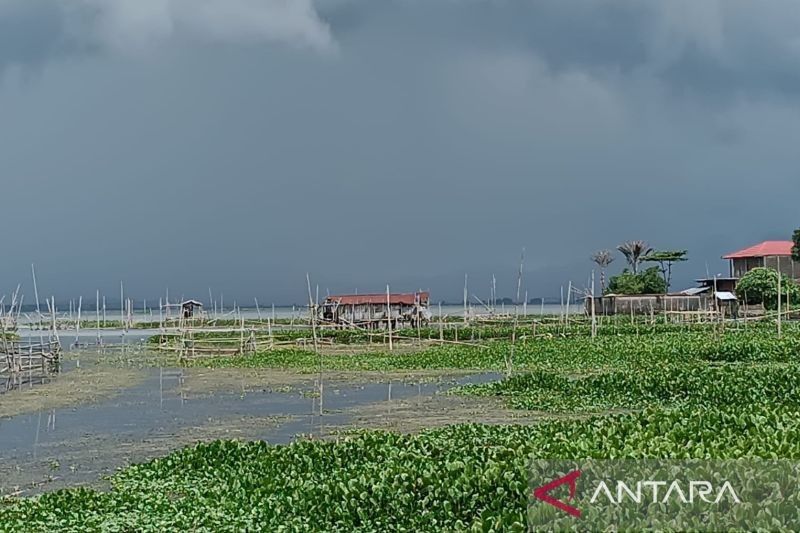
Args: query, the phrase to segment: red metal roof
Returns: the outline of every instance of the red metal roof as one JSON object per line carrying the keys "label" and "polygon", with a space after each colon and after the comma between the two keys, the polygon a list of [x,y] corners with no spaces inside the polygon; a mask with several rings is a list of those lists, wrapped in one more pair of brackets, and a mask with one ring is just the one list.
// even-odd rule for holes
{"label": "red metal roof", "polygon": [[[336,295],[328,296],[325,302],[334,303],[338,303],[344,305],[381,304],[385,305],[387,301],[387,293],[379,294]],[[395,304],[412,305],[418,301],[425,302],[429,300],[429,292],[421,292],[419,293],[393,293],[389,295],[389,300],[391,304]]]}
{"label": "red metal roof", "polygon": [[723,259],[732,259],[758,257],[773,256],[790,256],[793,243],[792,241],[765,241],[758,244],[738,251],[724,256]]}

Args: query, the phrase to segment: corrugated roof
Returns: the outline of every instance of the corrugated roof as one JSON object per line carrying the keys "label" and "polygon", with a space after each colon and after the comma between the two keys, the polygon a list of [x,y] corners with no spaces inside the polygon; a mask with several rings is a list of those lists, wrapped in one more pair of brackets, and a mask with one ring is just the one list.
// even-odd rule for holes
{"label": "corrugated roof", "polygon": [[[328,296],[325,301],[328,303],[338,303],[342,305],[382,304],[385,305],[387,301],[387,296],[385,293],[379,294],[337,295]],[[429,300],[429,292],[421,292],[419,293],[393,293],[389,295],[389,300],[391,304],[414,305],[417,301],[426,302]]]}
{"label": "corrugated roof", "polygon": [[708,291],[712,288],[707,286],[705,287],[695,287],[683,290],[679,294],[683,295],[687,295],[691,296],[703,293],[704,292]]}
{"label": "corrugated roof", "polygon": [[774,256],[790,256],[793,243],[792,241],[765,241],[758,244],[724,256],[723,259],[731,259],[757,257]]}
{"label": "corrugated roof", "polygon": [[732,293],[727,291],[719,291],[715,294],[717,299],[724,301],[731,301],[736,300],[736,296]]}

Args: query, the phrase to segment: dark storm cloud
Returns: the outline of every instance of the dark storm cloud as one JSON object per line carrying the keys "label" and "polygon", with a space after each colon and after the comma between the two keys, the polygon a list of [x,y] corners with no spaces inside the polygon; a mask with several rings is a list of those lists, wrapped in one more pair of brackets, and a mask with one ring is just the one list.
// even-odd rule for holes
{"label": "dark storm cloud", "polygon": [[465,45],[511,47],[529,50],[543,60],[552,71],[579,69],[598,75],[617,73],[652,76],[678,91],[692,91],[697,96],[728,96],[732,94],[766,92],[795,94],[800,84],[800,15],[796,4],[790,0],[775,0],[768,2],[750,2],[735,0],[640,2],[633,0],[579,0],[567,2],[560,0],[540,0],[533,2],[453,1],[425,2],[367,2],[363,0],[321,2],[321,13],[337,35],[347,34],[381,20],[385,24],[392,20],[409,38],[418,32],[447,41],[455,36]]}
{"label": "dark storm cloud", "polygon": [[753,241],[786,237],[797,222],[792,199],[800,192],[799,159],[793,140],[800,132],[796,84],[800,9],[784,2],[482,1],[246,0],[80,0],[70,3],[43,0],[0,7],[0,28],[28,28],[0,34],[0,65],[40,65],[41,76],[21,82],[12,66],[0,87],[0,150],[3,215],[18,228],[3,239],[11,253],[0,264],[0,294],[26,278],[32,261],[55,294],[117,290],[121,278],[135,295],[206,294],[209,286],[231,298],[302,302],[307,270],[324,291],[432,288],[436,297],[458,299],[466,271],[477,294],[485,296],[493,272],[501,294],[512,294],[520,248],[526,247],[526,287],[531,295],[557,294],[563,282],[586,283],[592,251],[638,237],[664,248],[688,248],[692,260],[675,271],[678,285],[724,267],[718,256]]}
{"label": "dark storm cloud", "polygon": [[65,39],[62,14],[55,2],[47,0],[7,0],[0,7],[0,74],[6,68],[12,65],[26,65],[33,66],[40,65],[45,61],[63,55],[64,47],[69,46]]}

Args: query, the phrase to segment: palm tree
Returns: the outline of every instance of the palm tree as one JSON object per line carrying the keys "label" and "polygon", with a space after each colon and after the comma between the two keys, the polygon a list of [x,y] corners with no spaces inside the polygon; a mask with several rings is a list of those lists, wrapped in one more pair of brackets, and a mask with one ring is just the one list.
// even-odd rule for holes
{"label": "palm tree", "polygon": [[631,268],[632,274],[638,274],[638,268],[642,258],[654,250],[643,240],[633,240],[631,241],[627,241],[618,246],[617,250],[623,254]]}
{"label": "palm tree", "polygon": [[614,261],[611,250],[602,250],[596,252],[592,254],[591,259],[600,267],[600,271],[601,293],[605,293],[605,271],[608,266]]}

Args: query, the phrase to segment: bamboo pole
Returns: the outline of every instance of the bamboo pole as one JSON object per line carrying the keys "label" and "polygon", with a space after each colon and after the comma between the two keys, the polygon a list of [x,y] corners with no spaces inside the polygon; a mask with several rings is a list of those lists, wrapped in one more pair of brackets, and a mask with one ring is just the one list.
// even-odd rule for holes
{"label": "bamboo pole", "polygon": [[35,268],[34,264],[31,264],[31,268],[32,274],[33,284],[35,299],[37,314],[39,321],[39,325],[41,328],[41,311],[39,301],[38,288],[36,279]]}
{"label": "bamboo pole", "polygon": [[387,297],[387,325],[388,337],[389,351],[393,351],[392,331],[391,312],[390,293],[390,289],[387,283],[386,293]]}
{"label": "bamboo pole", "polygon": [[257,298],[254,298],[259,323],[259,327],[260,326],[262,322],[262,318],[260,309],[259,304]]}
{"label": "bamboo pole", "polygon": [[82,314],[82,297],[80,295],[77,309],[77,313],[76,332],[75,345],[78,346],[79,344],[80,326]]}
{"label": "bamboo pole", "polygon": [[96,342],[98,346],[101,344],[100,317],[100,299],[99,290],[96,290],[96,318],[97,338]]}
{"label": "bamboo pole", "polygon": [[38,287],[36,277],[34,264],[31,264],[32,277],[36,303],[37,316],[38,320],[38,328],[40,332],[40,342],[44,343],[43,342],[43,335],[41,332],[43,328],[42,317],[39,300],[38,291]]}
{"label": "bamboo pole", "polygon": [[120,281],[120,318],[121,326],[125,331],[125,305],[124,294],[123,281]]}
{"label": "bamboo pole", "polygon": [[463,302],[464,307],[463,312],[464,312],[463,321],[466,325],[468,321],[468,274],[465,273],[464,281]]}
{"label": "bamboo pole", "polygon": [[573,282],[569,281],[566,301],[565,312],[565,332],[569,326],[569,310],[572,294],[572,283]]}
{"label": "bamboo pole", "polygon": [[593,339],[597,337],[597,324],[595,304],[595,273],[592,269],[591,282],[591,322],[591,335]]}
{"label": "bamboo pole", "polygon": [[[777,333],[779,339],[782,335],[782,286],[781,282],[782,280],[782,275],[779,269],[778,271],[778,296],[777,311],[778,309],[777,318]],[[778,266],[780,269],[780,264],[778,261]]]}
{"label": "bamboo pole", "polygon": [[440,344],[443,344],[444,339],[443,336],[443,324],[442,307],[441,302],[440,300],[438,304],[439,326],[439,336]]}
{"label": "bamboo pole", "polygon": [[320,434],[322,430],[323,402],[324,388],[323,359],[318,347],[316,323],[316,307],[313,302],[309,272],[306,274],[309,302],[310,322],[311,322],[314,350],[318,357],[318,368],[319,374],[318,379],[319,395]]}
{"label": "bamboo pole", "polygon": [[519,268],[518,272],[516,297],[514,307],[515,305],[515,311],[512,332],[512,340],[510,354],[506,362],[506,375],[510,377],[513,371],[513,366],[515,351],[516,337],[516,333],[519,317],[519,302],[521,290],[524,261],[525,248],[522,249]]}

